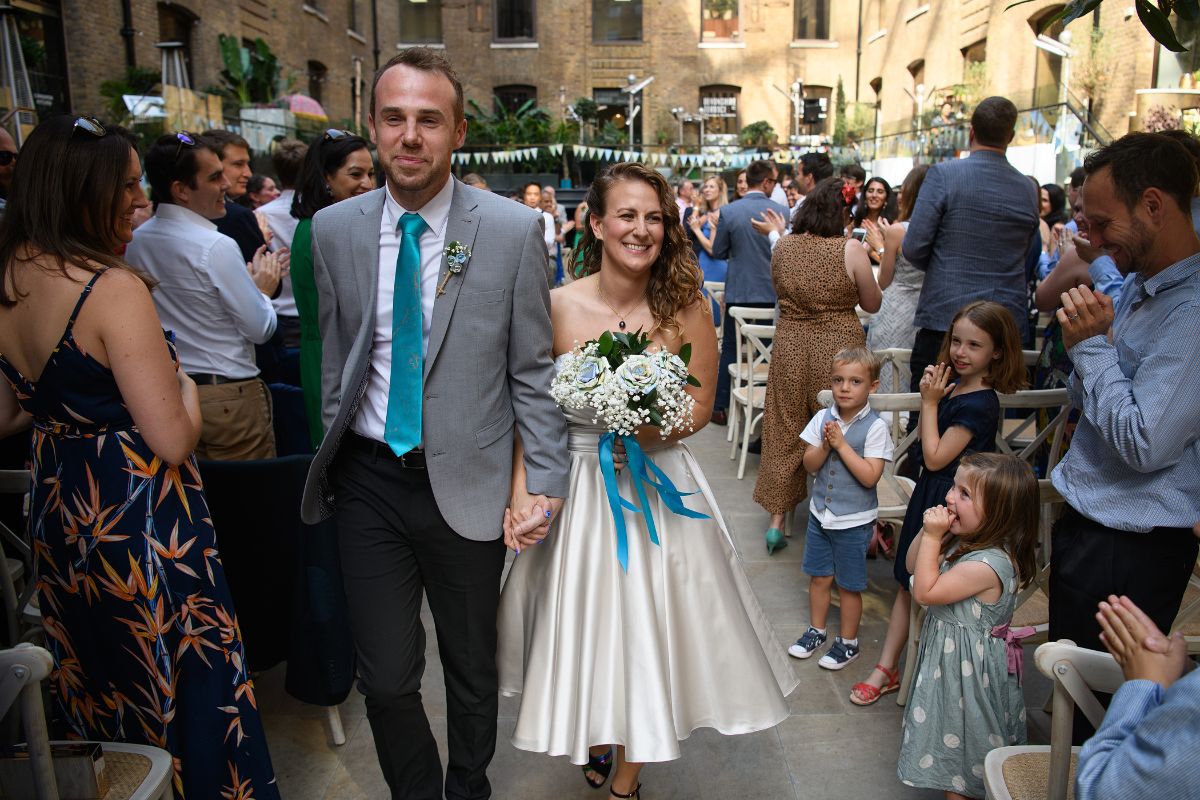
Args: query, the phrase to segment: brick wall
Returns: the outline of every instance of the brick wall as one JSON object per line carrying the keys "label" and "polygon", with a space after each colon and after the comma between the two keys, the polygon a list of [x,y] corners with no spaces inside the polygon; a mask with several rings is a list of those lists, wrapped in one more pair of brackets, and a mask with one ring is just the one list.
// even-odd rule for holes
{"label": "brick wall", "polygon": [[[883,122],[907,119],[913,111],[911,64],[923,60],[926,91],[952,86],[963,79],[963,48],[986,38],[991,91],[1016,97],[1032,90],[1037,52],[1028,21],[1056,3],[1040,0],[1006,12],[1006,0],[864,0],[861,48],[856,3],[833,3],[829,42],[793,42],[793,3],[742,0],[738,40],[727,47],[701,44],[700,0],[648,0],[644,1],[643,42],[631,44],[592,43],[591,0],[536,0],[536,47],[511,48],[494,44],[489,0],[442,0],[444,47],[463,78],[467,96],[487,106],[495,86],[514,83],[536,85],[539,104],[557,118],[563,113],[560,95],[568,103],[597,89],[624,86],[628,74],[657,77],[641,99],[643,139],[650,143],[661,129],[674,140],[678,129],[668,110],[674,106],[697,110],[701,85],[722,84],[740,86],[740,125],[766,119],[784,139],[790,130],[791,106],[782,94],[797,77],[811,87],[835,87],[840,76],[849,101],[879,102],[879,117]],[[328,69],[321,100],[335,122],[351,118],[354,58],[360,58],[368,87],[374,66],[369,0],[358,0],[359,35],[348,31],[347,0],[313,0],[314,10],[298,0],[183,0],[174,4],[193,12],[192,47],[194,89],[218,85],[221,65],[216,36],[220,33],[267,40],[299,92],[308,92],[307,63],[313,59]],[[102,107],[99,84],[124,72],[120,0],[62,0],[71,89],[76,111],[96,111]],[[1104,4],[1100,23],[1111,43],[1113,66],[1100,110],[1103,123],[1116,135],[1126,131],[1136,88],[1150,86],[1155,47],[1134,16],[1127,20],[1118,4]],[[158,68],[159,4],[153,0],[133,0],[138,65]],[[394,1],[378,0],[380,60],[395,54],[399,40],[399,21]],[[1071,26],[1077,48],[1085,46],[1093,22],[1089,15]],[[875,78],[883,82],[878,98],[870,85]]]}

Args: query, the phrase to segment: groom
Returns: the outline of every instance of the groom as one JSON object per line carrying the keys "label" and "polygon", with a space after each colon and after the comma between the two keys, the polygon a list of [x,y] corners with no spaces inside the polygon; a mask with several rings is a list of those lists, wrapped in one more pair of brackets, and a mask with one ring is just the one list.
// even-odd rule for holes
{"label": "groom", "polygon": [[492,795],[485,771],[494,753],[497,723],[496,615],[505,548],[499,536],[511,488],[514,421],[524,443],[529,507],[512,510],[522,518],[544,508],[543,537],[567,492],[568,466],[565,421],[548,394],[554,367],[541,214],[455,180],[450,173],[451,154],[464,140],[463,90],[449,62],[437,51],[413,47],[394,56],[375,76],[368,122],[387,187],[336,204],[317,213],[312,224],[313,267],[321,303],[323,418],[327,432],[309,474],[303,502],[303,518],[310,523],[337,514],[341,561],[366,708],[383,774],[395,799],[431,800],[443,798],[441,762],[419,694],[426,646],[420,615],[423,591],[432,611],[446,683],[449,757],[444,789],[448,800],[478,800]]}

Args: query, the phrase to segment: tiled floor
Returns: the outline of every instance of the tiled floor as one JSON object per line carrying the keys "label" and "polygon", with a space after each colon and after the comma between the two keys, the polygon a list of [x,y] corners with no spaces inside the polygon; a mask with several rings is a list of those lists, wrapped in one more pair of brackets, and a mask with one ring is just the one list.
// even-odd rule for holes
{"label": "tiled floor", "polygon": [[[792,715],[775,729],[745,736],[725,737],[708,730],[697,731],[682,747],[681,760],[646,767],[642,775],[646,800],[729,798],[797,799],[822,797],[922,799],[940,797],[940,793],[907,789],[895,777],[902,709],[889,696],[870,708],[857,708],[848,701],[849,687],[865,675],[880,647],[895,590],[889,560],[869,561],[870,590],[864,595],[863,659],[840,673],[819,669],[814,660],[796,664],[802,681],[789,700]],[[285,800],[385,800],[388,796],[377,762],[361,696],[354,691],[340,709],[348,742],[339,748],[330,744],[324,723],[325,709],[300,704],[283,693],[283,666],[259,676],[259,697],[278,780]],[[689,441],[717,496],[747,573],[783,645],[795,640],[807,622],[807,582],[800,569],[802,551],[800,540],[769,558],[761,539],[767,517],[751,500],[758,457],[750,456],[744,481],[736,480],[736,463],[729,460],[724,428],[709,426]],[[508,743],[518,705],[515,699],[500,698],[499,745],[489,773],[496,800],[549,800],[604,797],[587,789],[578,769],[564,759],[518,751]],[[434,637],[430,636],[423,696],[444,756],[445,728],[444,688]],[[1032,668],[1025,673],[1031,740],[1045,742],[1049,725],[1040,711],[1050,687]]]}

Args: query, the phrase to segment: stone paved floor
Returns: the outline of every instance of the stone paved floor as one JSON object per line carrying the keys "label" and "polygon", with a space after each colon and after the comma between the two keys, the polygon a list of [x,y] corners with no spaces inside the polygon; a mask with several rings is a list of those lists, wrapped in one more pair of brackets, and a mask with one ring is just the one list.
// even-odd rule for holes
{"label": "stone paved floor", "polygon": [[[774,730],[727,738],[708,730],[697,731],[682,747],[681,760],[648,767],[642,772],[646,800],[703,800],[721,798],[795,799],[825,797],[931,800],[941,793],[905,788],[895,777],[902,709],[888,696],[871,708],[858,708],[847,700],[850,686],[865,676],[881,645],[895,589],[889,560],[868,561],[871,588],[864,595],[864,616],[860,637],[865,651],[860,661],[839,673],[819,669],[814,660],[796,663],[802,681],[789,700],[792,715]],[[259,705],[264,717],[275,769],[284,800],[386,800],[388,794],[379,770],[361,696],[355,690],[340,709],[348,742],[339,748],[329,742],[322,709],[302,704],[284,694],[282,665],[259,676]],[[801,540],[768,558],[761,538],[768,516],[751,500],[758,457],[750,455],[744,481],[736,480],[736,462],[729,460],[724,428],[709,426],[689,442],[715,492],[753,586],[783,645],[794,641],[807,625],[807,582],[801,571]],[[518,705],[515,698],[500,698],[499,743],[489,774],[497,800],[549,800],[604,797],[587,789],[578,769],[564,759],[518,751],[508,743]],[[444,683],[431,629],[423,696],[445,759]],[[1039,710],[1049,695],[1049,683],[1033,668],[1025,671],[1031,742],[1047,742],[1049,721]],[[836,625],[836,599],[830,625]]]}

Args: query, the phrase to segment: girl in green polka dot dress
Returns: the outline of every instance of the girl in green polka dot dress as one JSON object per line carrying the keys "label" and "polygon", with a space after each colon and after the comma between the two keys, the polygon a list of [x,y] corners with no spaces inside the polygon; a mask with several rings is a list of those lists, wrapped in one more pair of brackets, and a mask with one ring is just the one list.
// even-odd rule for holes
{"label": "girl in green polka dot dress", "polygon": [[914,600],[929,608],[920,641],[915,682],[907,707],[897,773],[905,785],[943,790],[947,798],[984,798],[983,763],[989,749],[1026,742],[1026,716],[1021,687],[1020,637],[1033,631],[1009,631],[1018,588],[1034,579],[1038,505],[1038,483],[1029,465],[1011,455],[976,453],[962,459],[944,505],[925,511],[921,532],[907,554]]}

